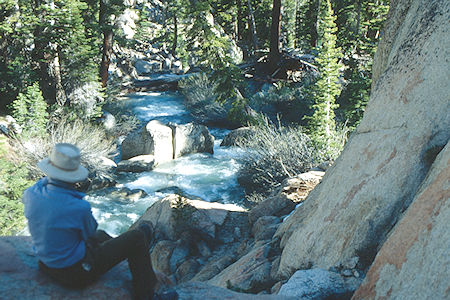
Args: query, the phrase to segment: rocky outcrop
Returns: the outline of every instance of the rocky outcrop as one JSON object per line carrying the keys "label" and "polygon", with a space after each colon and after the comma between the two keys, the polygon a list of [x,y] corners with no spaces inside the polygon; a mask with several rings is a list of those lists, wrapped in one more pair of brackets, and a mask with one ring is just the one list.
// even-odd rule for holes
{"label": "rocky outcrop", "polygon": [[368,272],[364,282],[351,299],[410,299],[412,296],[417,299],[448,299],[450,295],[449,285],[450,271],[450,233],[448,223],[450,219],[450,142],[438,156],[431,169],[426,179],[421,186],[413,202],[404,215],[378,253],[374,262]]}
{"label": "rocky outcrop", "polygon": [[[198,281],[205,281],[212,278],[236,261],[236,257],[244,255],[252,249],[246,243],[250,236],[247,214],[244,209],[234,205],[207,202],[200,200],[191,200],[178,195],[171,195],[153,204],[146,212],[132,227],[136,226],[143,221],[150,221],[155,226],[155,244],[152,254],[152,260],[155,268],[169,276],[178,283],[185,282],[189,280]],[[253,261],[249,259],[246,265],[248,271],[246,275],[241,277],[242,281],[252,276],[258,278],[259,272],[252,273],[248,270],[255,270],[251,266]],[[245,284],[238,280],[239,284]]]}
{"label": "rocky outcrop", "polygon": [[273,280],[270,274],[272,264],[270,254],[270,246],[266,244],[255,247],[248,253],[242,257],[237,261],[226,268],[221,272],[208,281],[209,284],[225,288],[246,292],[258,292],[262,290],[269,289],[273,285]]}
{"label": "rocky outcrop", "polygon": [[179,295],[179,300],[194,300],[198,299],[217,300],[221,300],[225,299],[230,300],[293,300],[298,298],[279,295],[266,295],[262,294],[256,295],[249,294],[232,291],[228,289],[218,287],[214,287],[210,285],[204,283],[196,282],[190,282],[181,285],[175,288]]}
{"label": "rocky outcrop", "polygon": [[[209,132],[206,126],[192,123],[181,125],[175,124],[171,124],[166,125],[156,120],[151,120],[147,125],[136,131],[128,135],[122,143],[122,159],[126,160],[135,157],[145,155],[153,155],[155,165],[180,157],[183,155],[194,153],[213,153],[214,138]],[[133,163],[121,163],[126,166]],[[137,157],[133,160],[139,160]]]}
{"label": "rocky outcrop", "polygon": [[[153,204],[136,223],[137,224],[141,221],[150,221],[155,227],[158,235],[171,240],[177,240],[189,231],[193,231],[200,241],[202,239],[209,241],[214,240],[217,242],[238,238],[233,236],[234,232],[224,232],[219,229],[225,225],[226,221],[232,223],[233,215],[237,215],[237,218],[243,217],[246,218],[245,210],[235,205],[229,204],[212,203],[200,200],[191,200],[178,195],[170,195]],[[228,237],[218,235],[222,234],[229,235]],[[239,224],[233,224],[237,226],[242,226]],[[246,228],[242,228],[242,233],[245,229]]]}
{"label": "rocky outcrop", "polygon": [[[277,274],[280,278],[287,278],[297,269],[316,267],[326,269],[338,267],[353,257],[359,257],[357,268],[364,270],[372,263],[378,250],[404,210],[408,208],[427,174],[438,150],[446,144],[450,136],[450,120],[448,112],[450,89],[447,79],[450,75],[447,61],[450,38],[448,31],[448,20],[450,16],[450,2],[442,0],[399,0],[392,6],[398,11],[405,11],[405,17],[399,26],[386,25],[387,30],[395,30],[384,34],[392,37],[387,66],[375,85],[363,119],[347,144],[345,150],[325,175],[321,184],[311,192],[307,200],[281,225],[276,234],[280,241],[282,254]],[[388,22],[398,22],[392,19]]]}
{"label": "rocky outcrop", "polygon": [[19,134],[22,132],[22,128],[12,116],[8,115],[0,119],[0,134],[3,134],[9,136],[15,134]]}

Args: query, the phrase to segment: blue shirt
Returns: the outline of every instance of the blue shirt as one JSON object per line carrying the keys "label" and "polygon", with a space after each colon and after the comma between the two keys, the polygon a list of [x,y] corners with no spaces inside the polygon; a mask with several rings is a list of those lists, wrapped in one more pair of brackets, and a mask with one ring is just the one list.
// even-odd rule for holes
{"label": "blue shirt", "polygon": [[28,226],[38,258],[47,266],[53,268],[62,268],[70,266],[81,260],[85,254],[85,242],[89,236],[93,235],[97,228],[97,223],[92,214],[90,204],[86,201],[82,199],[86,194],[74,190],[69,184],[51,178],[45,177],[24,192],[23,199],[25,210],[25,215],[28,220]]}

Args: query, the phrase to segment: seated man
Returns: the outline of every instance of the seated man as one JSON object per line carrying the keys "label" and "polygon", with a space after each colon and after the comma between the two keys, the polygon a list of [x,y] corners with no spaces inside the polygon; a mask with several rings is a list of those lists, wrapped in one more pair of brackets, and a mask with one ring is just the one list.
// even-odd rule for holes
{"label": "seated man", "polygon": [[166,296],[154,295],[154,288],[157,279],[152,267],[149,252],[149,243],[152,238],[153,231],[150,225],[143,223],[137,229],[128,231],[116,238],[112,238],[103,231],[97,231],[97,223],[92,214],[90,204],[82,198],[86,195],[76,189],[76,184],[85,181],[89,171],[80,164],[80,151],[75,145],[61,143],[55,145],[49,157],[39,162],[38,166],[47,176],[25,191],[23,197],[25,208],[25,214],[39,262],[40,269],[62,285],[73,288],[80,288],[92,283],[100,276],[122,261],[127,259],[132,276],[132,280],[135,299],[176,299],[177,295],[173,292]]}

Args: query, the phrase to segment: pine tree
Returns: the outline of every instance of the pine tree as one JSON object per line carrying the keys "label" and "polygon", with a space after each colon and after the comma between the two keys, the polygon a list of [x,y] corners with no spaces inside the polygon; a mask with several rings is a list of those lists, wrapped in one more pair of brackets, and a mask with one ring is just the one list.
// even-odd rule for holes
{"label": "pine tree", "polygon": [[314,102],[311,108],[314,110],[313,116],[306,118],[310,121],[308,123],[309,131],[315,141],[320,145],[324,146],[324,151],[329,153],[331,146],[332,138],[335,133],[336,124],[334,111],[338,106],[335,102],[336,97],[341,93],[341,87],[338,82],[339,78],[339,70],[342,65],[338,62],[342,55],[340,48],[336,47],[336,34],[337,28],[335,23],[336,17],[334,16],[330,1],[328,0],[325,3],[325,9],[320,14],[324,16],[319,20],[319,53],[316,62],[318,64],[320,75],[311,92]]}
{"label": "pine tree", "polygon": [[26,93],[19,93],[17,99],[12,103],[13,115],[19,125],[21,125],[23,129],[22,135],[27,136],[40,136],[44,135],[48,119],[47,105],[39,88],[38,82],[26,88]]}

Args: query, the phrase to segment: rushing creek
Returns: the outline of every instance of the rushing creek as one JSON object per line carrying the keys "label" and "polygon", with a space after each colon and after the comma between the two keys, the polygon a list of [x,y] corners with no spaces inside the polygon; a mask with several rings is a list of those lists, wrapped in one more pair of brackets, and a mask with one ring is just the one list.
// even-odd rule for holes
{"label": "rushing creek", "polygon": [[[237,172],[239,168],[239,159],[245,153],[237,147],[220,147],[221,142],[228,130],[216,128],[209,128],[211,134],[215,137],[214,154],[191,154],[160,165],[150,172],[121,174],[118,180],[119,184],[118,188],[123,187],[143,190],[149,195],[136,201],[126,200],[111,196],[116,188],[112,188],[90,193],[86,198],[91,204],[93,213],[97,220],[100,228],[105,230],[112,235],[117,235],[124,231],[143,214],[152,203],[175,191],[180,190],[184,193],[210,202],[215,201],[223,203],[230,203],[241,204],[243,197],[243,191],[237,182]],[[170,92],[158,93],[141,93],[129,95],[127,100],[123,101],[123,109],[130,111],[144,123],[156,119],[164,123],[172,122],[179,124],[187,123],[193,121],[192,116],[184,109],[182,96]]]}

